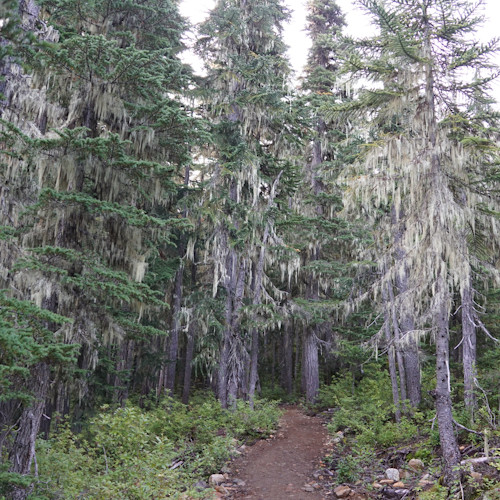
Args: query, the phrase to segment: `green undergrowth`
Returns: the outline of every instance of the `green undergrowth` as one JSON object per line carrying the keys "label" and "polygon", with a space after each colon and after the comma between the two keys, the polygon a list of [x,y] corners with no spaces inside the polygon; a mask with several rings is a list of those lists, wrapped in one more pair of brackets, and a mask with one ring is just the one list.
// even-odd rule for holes
{"label": "green undergrowth", "polygon": [[121,499],[206,498],[211,494],[206,490],[198,493],[194,487],[196,482],[219,470],[234,453],[239,440],[253,439],[266,433],[276,427],[280,414],[276,403],[263,400],[257,401],[253,411],[246,402],[239,401],[234,410],[223,410],[212,396],[199,397],[188,406],[168,397],[157,406],[146,410],[130,404],[123,408],[102,407],[100,412],[90,421],[83,432],[77,434],[71,431],[68,424],[60,425],[58,431],[48,440],[38,440],[37,445],[37,459],[39,475],[35,492],[28,498],[35,499]]}
{"label": "green undergrowth", "polygon": [[[420,459],[425,466],[421,473],[409,471],[409,478],[405,482],[414,492],[416,498],[423,500],[446,498],[447,489],[440,486],[441,466],[439,435],[432,399],[425,396],[434,383],[434,379],[424,377],[424,400],[418,408],[410,408],[409,402],[405,402],[400,422],[396,422],[389,375],[378,363],[365,366],[365,375],[358,381],[349,374],[335,378],[332,383],[321,388],[318,406],[323,410],[328,408],[329,421],[328,428],[334,444],[331,452],[322,459],[326,467],[333,473],[336,483],[364,484],[371,492],[373,482],[383,477],[386,468],[391,467],[406,469],[410,458]],[[469,427],[475,434],[458,427],[457,436],[462,450],[468,450],[465,458],[483,456],[487,445],[491,455],[500,454],[500,431],[496,424],[498,417],[492,408],[479,406],[473,423],[460,401],[454,404],[454,420],[464,427]],[[498,491],[500,484],[500,462],[494,461],[490,464],[475,465],[474,471],[481,473],[481,480],[475,480],[471,475],[471,466],[463,466],[461,486],[466,490],[468,499],[493,498],[490,491]],[[426,473],[431,479],[431,484],[423,488],[417,482]]]}
{"label": "green undergrowth", "polygon": [[340,377],[336,379],[328,386],[322,388],[320,396],[320,405],[333,408],[332,419],[328,427],[331,433],[347,429],[348,433],[356,435],[357,442],[361,445],[387,447],[418,437],[427,432],[426,414],[422,412],[414,412],[411,418],[403,417],[399,423],[394,422],[394,409],[390,384],[387,374],[375,364],[365,369],[365,376],[353,387],[352,380],[348,377]]}

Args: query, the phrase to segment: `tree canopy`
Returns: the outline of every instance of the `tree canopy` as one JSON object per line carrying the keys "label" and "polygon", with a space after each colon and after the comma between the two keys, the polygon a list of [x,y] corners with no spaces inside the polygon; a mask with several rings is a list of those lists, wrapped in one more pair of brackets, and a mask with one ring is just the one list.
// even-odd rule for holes
{"label": "tree canopy", "polygon": [[[377,362],[392,391],[387,418],[401,426],[424,410],[436,412],[445,484],[458,482],[460,458],[455,408],[463,406],[468,426],[494,425],[498,418],[498,394],[492,374],[500,353],[496,341],[499,279],[498,111],[490,89],[498,71],[491,58],[499,42],[479,43],[480,5],[469,0],[359,0],[359,8],[371,18],[375,34],[358,39],[345,34],[345,16],[335,0],[309,0],[306,29],[312,43],[303,76],[294,80],[282,33],[290,14],[282,0],[218,0],[205,21],[193,28],[179,13],[177,0],[14,0],[2,3],[0,129],[0,492],[22,500],[36,490],[36,437],[60,431],[59,418],[67,418],[73,428],[83,430],[102,405],[161,407],[179,395],[187,405],[195,388],[213,394],[222,408],[236,413],[243,403],[257,412],[259,394],[288,399],[302,397],[306,405],[320,404],[331,385],[350,380],[353,395],[359,382],[373,376],[365,367]],[[195,39],[195,50],[205,63],[204,75],[195,75],[181,57],[188,28]]]}

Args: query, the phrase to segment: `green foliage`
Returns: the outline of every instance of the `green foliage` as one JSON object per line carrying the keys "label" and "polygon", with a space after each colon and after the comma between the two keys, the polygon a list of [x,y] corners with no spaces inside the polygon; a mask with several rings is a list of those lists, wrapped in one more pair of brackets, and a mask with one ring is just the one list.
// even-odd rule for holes
{"label": "green foliage", "polygon": [[12,486],[29,487],[32,482],[32,477],[28,476],[23,476],[19,474],[10,472],[8,471],[9,467],[9,463],[0,463],[0,496],[2,500],[9,497],[2,496],[5,494],[9,494]]}
{"label": "green foliage", "polygon": [[[59,29],[63,29],[71,34],[86,31],[93,24],[100,25],[101,29],[107,29],[114,39],[120,40],[123,46],[134,44],[141,48],[160,49],[170,49],[174,46],[178,51],[180,47],[179,35],[186,27],[186,22],[179,14],[175,2],[168,0],[149,0],[141,2],[135,2],[131,0],[90,0],[78,3],[78,10],[72,0],[40,0],[40,4],[46,8]],[[115,16],[123,16],[125,23],[104,23]]]}
{"label": "green foliage", "polygon": [[40,362],[48,362],[55,366],[69,364],[75,360],[78,345],[64,343],[53,330],[53,326],[70,323],[70,319],[41,308],[28,301],[19,300],[10,296],[4,291],[0,291],[0,401],[8,401],[14,399],[29,401],[30,397],[29,390],[24,389],[30,374],[30,367]]}
{"label": "green foliage", "polygon": [[392,403],[392,395],[388,375],[385,371],[381,371],[377,364],[365,365],[365,375],[359,383],[353,388],[352,381],[347,377],[339,378],[330,385],[321,389],[320,394],[320,403],[335,408],[335,412],[328,427],[332,433],[345,429],[355,434],[357,442],[364,445],[388,447],[413,438],[419,434],[420,430],[415,420],[403,417],[399,423],[393,422],[394,409]]}
{"label": "green foliage", "polygon": [[336,483],[356,483],[365,469],[366,468],[375,469],[377,462],[377,458],[374,449],[370,446],[356,443],[351,447],[344,442],[337,444],[334,455],[330,454],[323,458],[327,465],[337,473]]}
{"label": "green foliage", "polygon": [[434,451],[430,443],[430,439],[420,444],[415,451],[410,454],[407,458],[409,459],[413,458],[422,460],[425,463],[430,463],[434,457]]}
{"label": "green foliage", "polygon": [[[65,343],[58,333],[57,328],[72,321],[70,319],[38,307],[31,302],[17,299],[9,295],[6,291],[0,290],[0,405],[4,403],[10,404],[14,403],[23,408],[31,403],[33,396],[30,387],[31,370],[39,363],[47,363],[54,368],[68,368],[75,362],[79,345]],[[0,465],[0,494],[7,493],[13,485],[28,487],[32,481],[31,477],[9,472],[9,463]],[[4,419],[1,420],[0,431],[8,436],[9,432],[6,428]],[[0,460],[5,452],[4,448],[0,450]]]}
{"label": "green foliage", "polygon": [[297,393],[288,394],[287,391],[278,385],[271,386],[270,384],[266,384],[262,386],[261,394],[260,392],[262,398],[267,400],[278,401],[281,403],[297,403],[299,396]]}
{"label": "green foliage", "polygon": [[[99,298],[102,302],[114,300],[128,303],[139,301],[150,305],[165,306],[165,302],[159,298],[160,294],[152,290],[145,284],[132,280],[127,273],[113,270],[103,264],[98,257],[87,252],[86,254],[63,247],[45,246],[31,249],[33,256],[18,261],[14,269],[39,271],[56,276],[61,282],[72,286],[83,293],[93,297]],[[82,270],[78,273],[73,272],[75,264]]]}
{"label": "green foliage", "polygon": [[11,227],[7,226],[0,226],[0,240],[8,240],[12,238],[15,234],[15,229]]}
{"label": "green foliage", "polygon": [[218,470],[225,461],[229,459],[236,443],[235,439],[242,439],[268,432],[276,426],[280,413],[275,403],[257,401],[255,411],[251,411],[247,403],[240,402],[234,411],[222,410],[219,403],[212,397],[197,395],[192,406],[186,406],[171,398],[164,399],[157,407],[147,410],[131,405],[117,409],[104,406],[96,417],[92,419],[83,433],[78,435],[71,431],[68,424],[61,425],[55,435],[47,441],[39,441],[37,458],[40,475],[36,494],[48,499],[65,498],[111,499],[120,498],[137,499],[175,497],[182,491],[189,492],[196,480]]}
{"label": "green foliage", "polygon": [[355,483],[359,478],[362,468],[361,462],[358,456],[354,456],[350,454],[346,454],[338,460],[335,470],[337,474],[337,479],[339,483]]}
{"label": "green foliage", "polygon": [[418,496],[419,500],[447,500],[449,497],[449,489],[446,487],[439,484],[434,484],[431,489],[422,492],[418,492]]}

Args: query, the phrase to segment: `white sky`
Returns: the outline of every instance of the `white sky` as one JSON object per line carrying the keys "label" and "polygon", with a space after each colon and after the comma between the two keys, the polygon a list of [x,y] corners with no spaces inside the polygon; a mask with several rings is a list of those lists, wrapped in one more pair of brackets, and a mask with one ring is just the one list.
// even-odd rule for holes
{"label": "white sky", "polygon": [[[285,27],[284,40],[289,47],[289,54],[290,60],[295,70],[299,75],[305,62],[310,43],[304,31],[304,27],[306,16],[306,6],[309,0],[285,0],[285,4],[292,10],[292,21]],[[359,8],[353,5],[353,0],[337,0],[338,4],[346,15],[348,27],[347,32],[355,36],[363,36],[371,31],[369,19]],[[485,42],[499,35],[500,9],[500,0],[485,0],[484,13],[486,20],[484,25],[478,33],[479,38]],[[201,22],[207,17],[209,11],[215,4],[215,0],[182,0],[180,6],[181,14],[189,19],[194,24]],[[187,62],[192,64],[196,71],[200,70],[202,65],[193,55],[186,56]],[[494,86],[494,92],[497,102],[500,102],[500,80]],[[500,65],[500,53],[496,58],[496,64]]]}

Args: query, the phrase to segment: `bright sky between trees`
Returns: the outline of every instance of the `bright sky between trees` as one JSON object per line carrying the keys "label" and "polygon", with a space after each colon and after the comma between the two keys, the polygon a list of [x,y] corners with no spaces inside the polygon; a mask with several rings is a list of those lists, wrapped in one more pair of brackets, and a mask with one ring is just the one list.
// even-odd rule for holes
{"label": "bright sky between trees", "polygon": [[[289,48],[289,55],[291,63],[299,75],[305,63],[310,42],[304,30],[307,11],[306,6],[309,0],[285,0],[285,4],[292,10],[292,20],[285,28],[284,39]],[[363,36],[369,34],[372,29],[368,16],[364,14],[360,8],[355,5],[355,0],[336,0],[346,15],[348,25],[347,32],[355,36]],[[500,18],[500,0],[486,0],[484,6],[485,24],[478,34],[481,41],[485,42],[500,35],[498,25]],[[215,4],[215,0],[182,0],[180,6],[181,14],[189,19],[194,24],[203,21]],[[201,70],[201,62],[191,55],[186,58],[196,70]],[[500,104],[500,80],[493,86],[496,99]],[[500,53],[496,58],[496,62],[500,67]]]}

